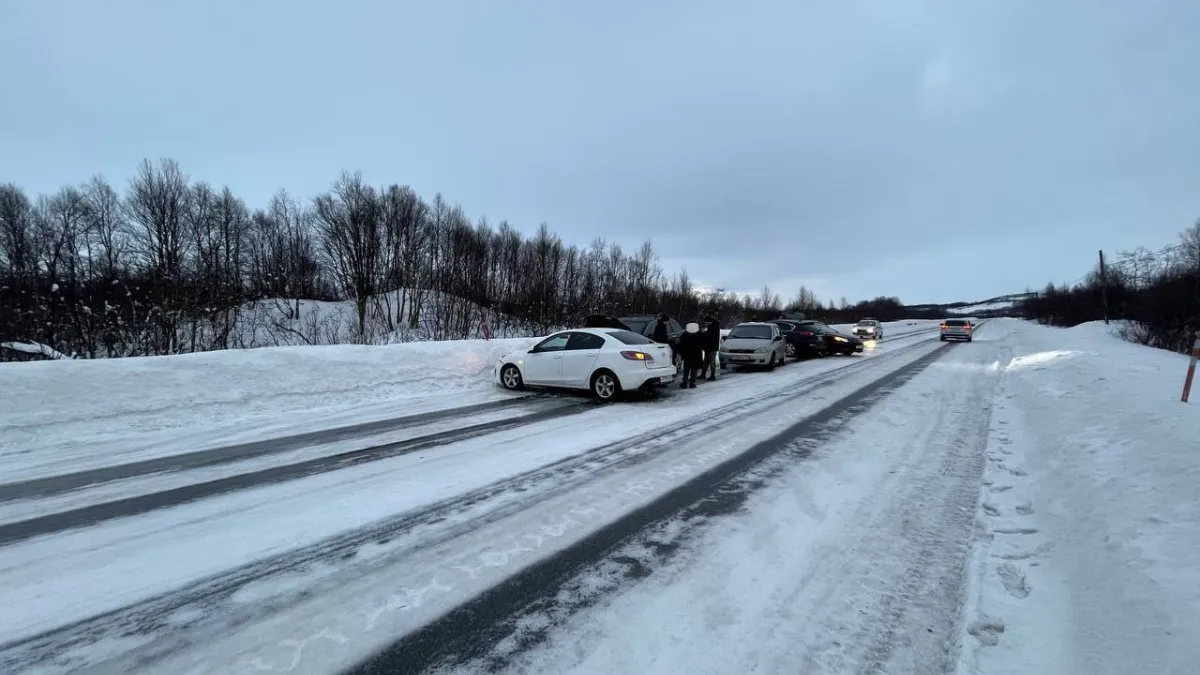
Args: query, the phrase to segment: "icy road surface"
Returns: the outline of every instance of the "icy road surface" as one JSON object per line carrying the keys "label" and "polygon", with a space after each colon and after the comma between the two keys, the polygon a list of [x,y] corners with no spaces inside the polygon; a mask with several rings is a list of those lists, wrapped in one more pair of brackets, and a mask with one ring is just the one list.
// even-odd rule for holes
{"label": "icy road surface", "polygon": [[73,479],[45,473],[0,495],[0,673],[248,673],[808,673],[1190,673],[1200,657],[1199,511],[1196,507],[1198,406],[1179,406],[1172,381],[1186,359],[1120,342],[1092,325],[1065,331],[998,319],[981,328],[974,343],[941,345],[925,324],[892,333],[863,357],[791,364],[775,373],[744,373],[651,401],[584,407],[568,396],[490,403],[459,424],[447,416],[351,429],[310,445],[298,442],[215,449],[220,458],[173,453],[114,468],[93,457]]}

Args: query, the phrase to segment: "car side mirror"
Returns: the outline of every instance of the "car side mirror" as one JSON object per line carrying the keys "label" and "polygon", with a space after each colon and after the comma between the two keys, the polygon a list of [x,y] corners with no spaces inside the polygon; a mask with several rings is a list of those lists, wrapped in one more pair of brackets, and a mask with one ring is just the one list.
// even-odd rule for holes
{"label": "car side mirror", "polygon": [[781,341],[784,339],[782,335],[777,335],[772,339],[775,341]]}

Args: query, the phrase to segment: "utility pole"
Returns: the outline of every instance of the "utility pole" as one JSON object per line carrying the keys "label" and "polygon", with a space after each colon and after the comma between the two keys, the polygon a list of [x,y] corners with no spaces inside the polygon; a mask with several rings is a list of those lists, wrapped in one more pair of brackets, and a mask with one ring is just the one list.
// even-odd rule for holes
{"label": "utility pole", "polygon": [[1109,317],[1107,291],[1107,279],[1105,261],[1103,250],[1099,250],[1099,270],[1101,287],[1104,318],[1105,325],[1109,325]]}

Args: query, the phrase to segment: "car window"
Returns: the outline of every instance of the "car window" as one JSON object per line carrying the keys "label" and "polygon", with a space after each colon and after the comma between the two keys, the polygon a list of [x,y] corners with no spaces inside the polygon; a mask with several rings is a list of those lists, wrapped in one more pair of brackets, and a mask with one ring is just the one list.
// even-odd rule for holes
{"label": "car window", "polygon": [[802,323],[801,326],[803,329],[818,333],[823,333],[834,332],[829,326],[813,321]]}
{"label": "car window", "polygon": [[668,328],[669,332],[673,333],[682,332],[683,328],[680,323],[679,323],[673,319],[668,322]]}
{"label": "car window", "polygon": [[603,337],[591,333],[579,332],[571,333],[565,349],[572,350],[582,350],[599,349],[604,345],[605,341]]}
{"label": "car window", "polygon": [[753,339],[771,339],[775,332],[772,326],[766,325],[739,325],[732,330],[729,336],[730,338]]}
{"label": "car window", "polygon": [[560,351],[565,349],[572,333],[562,333],[551,336],[534,347],[534,351],[538,353],[554,351]]}
{"label": "car window", "polygon": [[629,331],[620,330],[609,332],[610,336],[627,345],[635,345],[654,344],[654,342],[643,335]]}
{"label": "car window", "polygon": [[949,326],[964,326],[967,322],[963,320],[956,319],[945,320],[945,324]]}
{"label": "car window", "polygon": [[645,320],[641,320],[621,319],[622,323],[628,326],[630,330],[636,333],[647,334],[651,333],[654,322],[649,322]]}

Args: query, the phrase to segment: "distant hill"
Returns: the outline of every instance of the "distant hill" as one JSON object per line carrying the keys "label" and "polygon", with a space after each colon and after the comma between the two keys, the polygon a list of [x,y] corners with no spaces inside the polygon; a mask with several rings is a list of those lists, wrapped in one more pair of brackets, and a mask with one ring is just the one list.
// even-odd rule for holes
{"label": "distant hill", "polygon": [[973,316],[983,318],[987,317],[1016,315],[1016,305],[1033,294],[1029,293],[1016,293],[974,302],[961,302],[942,304],[906,305],[904,310],[912,312],[914,316],[918,316],[930,314],[940,314],[948,316]]}

